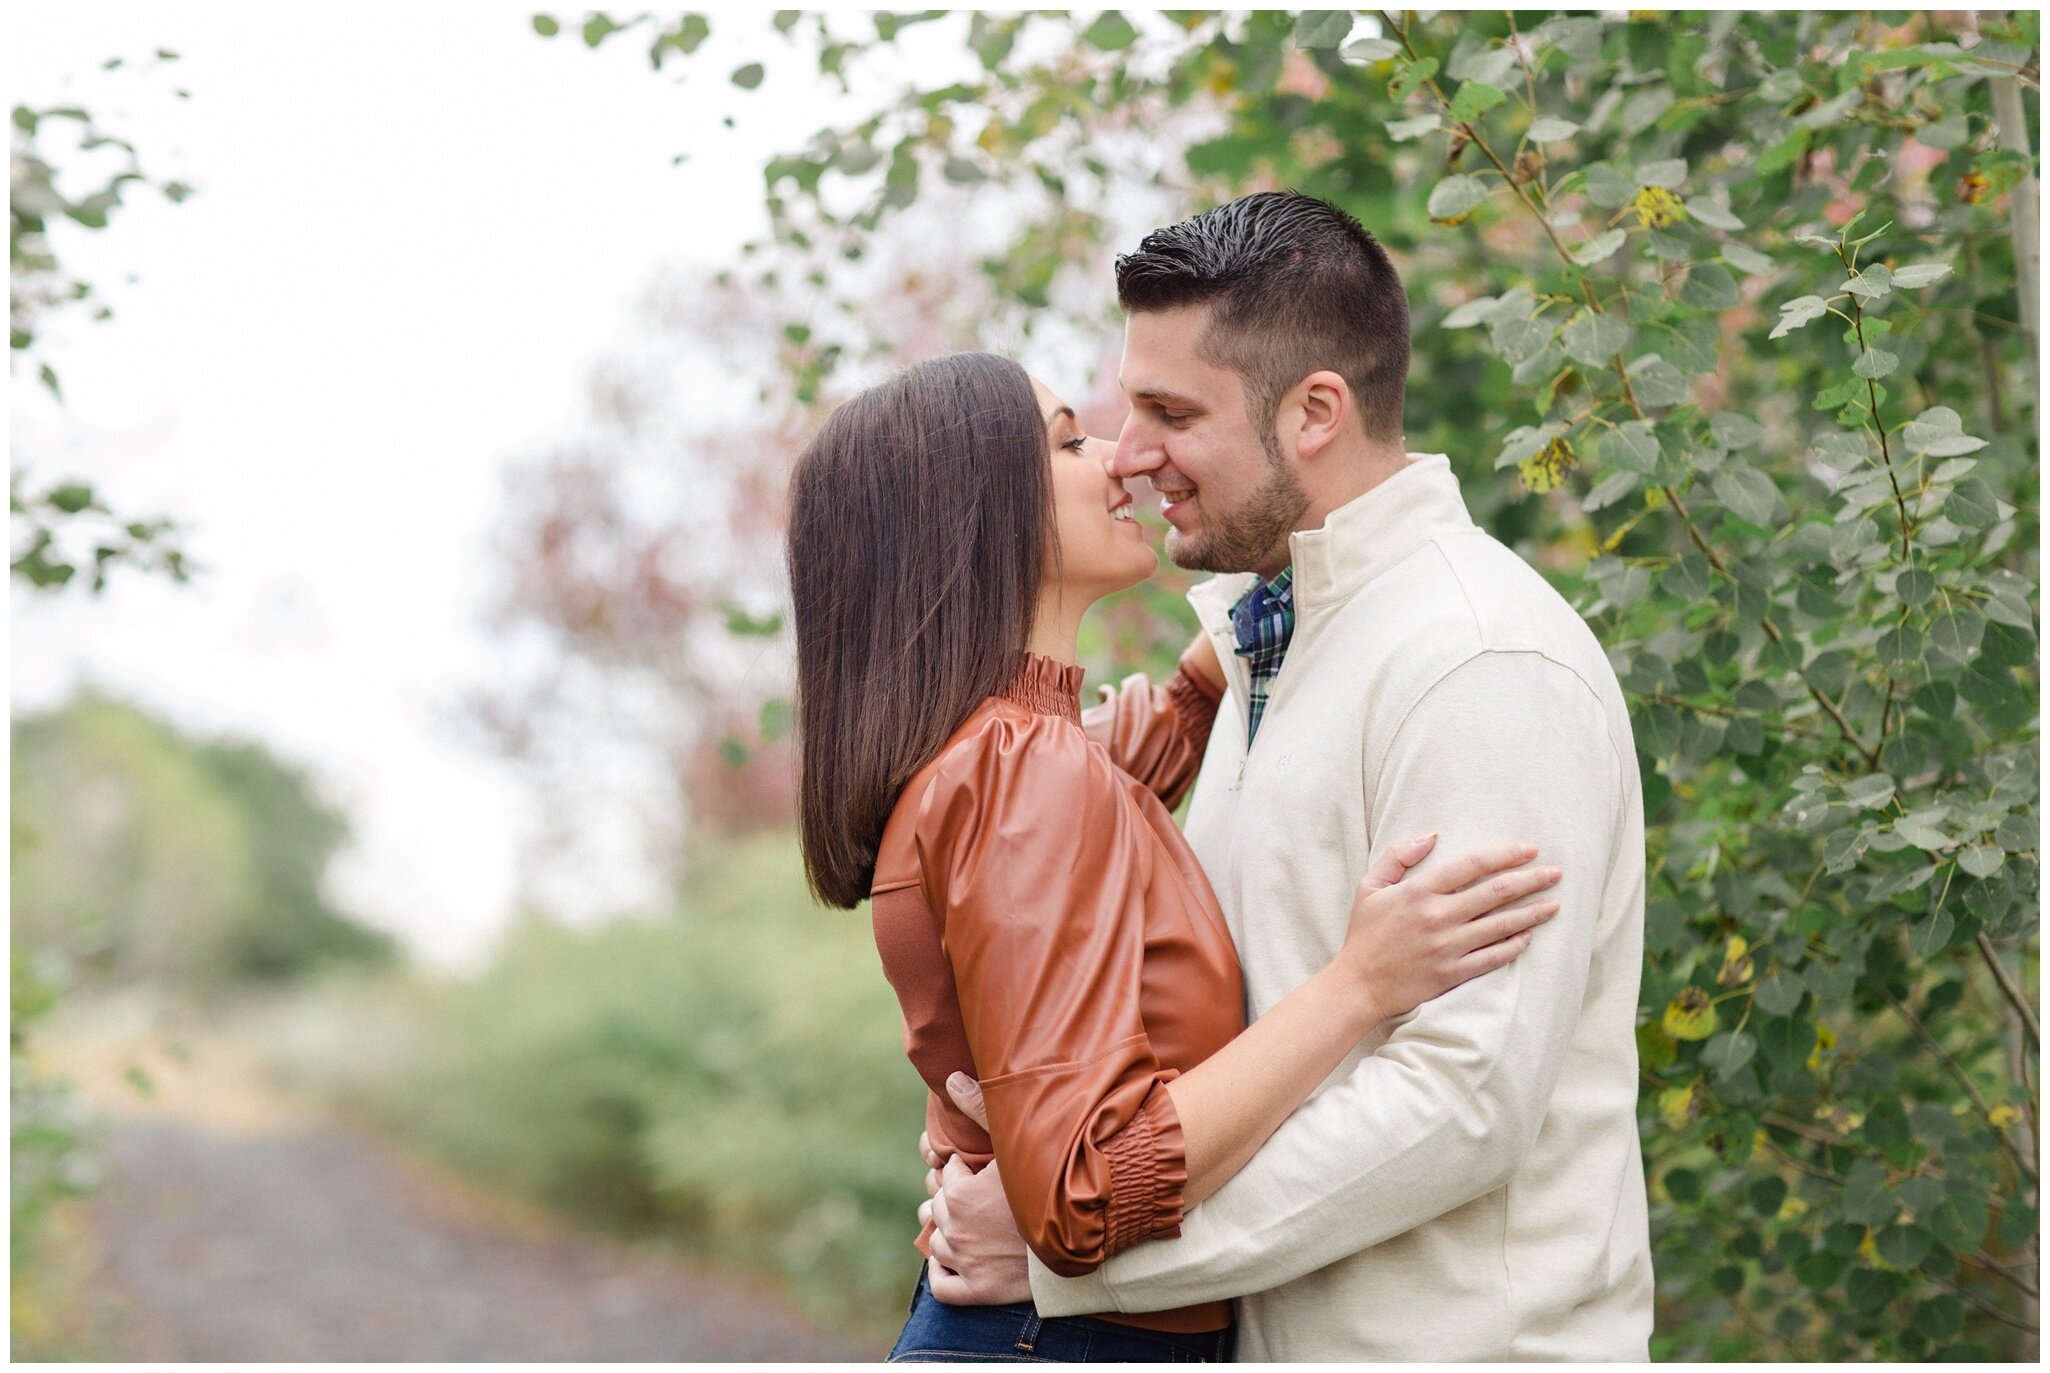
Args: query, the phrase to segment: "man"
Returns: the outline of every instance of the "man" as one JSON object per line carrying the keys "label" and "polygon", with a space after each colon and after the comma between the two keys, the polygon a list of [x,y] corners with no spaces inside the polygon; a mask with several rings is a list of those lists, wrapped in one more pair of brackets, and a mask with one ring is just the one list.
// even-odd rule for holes
{"label": "man", "polygon": [[1085,1277],[1062,1279],[1023,1255],[995,1177],[950,1164],[934,1201],[934,1292],[958,1304],[1034,1300],[1044,1316],[1161,1309],[1238,1296],[1239,1357],[1252,1360],[1646,1359],[1653,1303],[1646,1203],[1635,1117],[1644,866],[1640,788],[1625,703],[1601,648],[1575,612],[1526,564],[1471,522],[1446,458],[1404,453],[1401,409],[1409,356],[1407,299],[1384,249],[1343,211],[1296,193],[1259,193],[1155,233],[1116,265],[1127,328],[1120,378],[1132,406],[1111,467],[1120,478],[1147,477],[1162,496],[1170,556],[1181,566],[1222,573],[1190,593],[1230,679],[1185,826],[1240,948],[1250,1019],[1327,962],[1343,940],[1352,885],[1384,846],[1436,829],[1439,855],[1522,838],[1563,871],[1560,913],[1516,963],[1431,1001],[1373,1034],[1219,1192],[1187,1213],[1179,1237],[1133,1246]]}

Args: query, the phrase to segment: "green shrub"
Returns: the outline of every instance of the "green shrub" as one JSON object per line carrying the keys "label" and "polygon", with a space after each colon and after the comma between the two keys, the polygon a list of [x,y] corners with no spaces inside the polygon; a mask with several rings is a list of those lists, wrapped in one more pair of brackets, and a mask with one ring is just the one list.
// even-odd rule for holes
{"label": "green shrub", "polygon": [[355,989],[348,1014],[399,1021],[405,1029],[365,1062],[327,1068],[327,1079],[398,1132],[475,1176],[621,1233],[664,1240],[694,1254],[778,1273],[824,1317],[861,1321],[900,1311],[916,1271],[914,1210],[924,1197],[916,1149],[925,1089],[902,1055],[900,1019],[863,915],[824,911],[810,903],[792,838],[778,833],[728,847],[709,862],[668,917],[577,931],[534,919],[513,930],[487,970],[472,980],[424,979]]}

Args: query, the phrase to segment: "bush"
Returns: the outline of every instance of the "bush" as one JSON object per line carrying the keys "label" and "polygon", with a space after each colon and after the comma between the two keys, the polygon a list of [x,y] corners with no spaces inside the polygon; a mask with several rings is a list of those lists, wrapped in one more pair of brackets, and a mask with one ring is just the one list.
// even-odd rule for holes
{"label": "bush", "polygon": [[925,1089],[902,1055],[901,1022],[864,918],[815,908],[806,892],[792,837],[778,833],[732,845],[712,859],[670,916],[578,932],[536,919],[513,930],[489,968],[473,980],[418,979],[357,989],[346,1016],[384,1021],[385,1049],[353,1067],[332,1057],[322,1071],[329,1085],[426,1150],[480,1178],[609,1229],[781,1275],[824,1318],[889,1323],[916,1277],[914,1208],[925,1199],[916,1147]]}

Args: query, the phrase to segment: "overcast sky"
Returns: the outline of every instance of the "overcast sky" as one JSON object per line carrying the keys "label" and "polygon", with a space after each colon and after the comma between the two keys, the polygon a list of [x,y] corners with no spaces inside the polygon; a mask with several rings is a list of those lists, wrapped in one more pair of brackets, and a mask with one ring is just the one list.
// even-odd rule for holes
{"label": "overcast sky", "polygon": [[[572,37],[537,38],[523,10],[439,11],[408,7],[127,7],[70,3],[13,9],[10,103],[81,103],[140,148],[147,171],[198,187],[183,206],[136,194],[107,231],[60,238],[65,264],[103,286],[119,310],[115,320],[52,331],[67,403],[14,385],[13,453],[41,478],[80,474],[99,483],[122,513],[175,515],[206,574],[188,587],[121,575],[105,597],[12,595],[12,692],[16,712],[56,703],[81,681],[112,689],[189,728],[251,735],[312,766],[354,821],[359,841],[336,872],[337,897],[440,962],[471,960],[510,913],[526,817],[518,782],[447,723],[460,693],[492,673],[495,651],[476,623],[490,569],[483,552],[505,465],[578,428],[589,367],[632,334],[633,301],[664,262],[725,263],[762,225],[760,168],[766,153],[795,146],[831,113],[792,62],[770,63],[769,85],[746,97],[724,79],[742,60],[783,51],[761,18],[721,17],[683,82],[649,69],[643,42],[590,51]],[[626,863],[589,873],[592,910],[645,897],[643,879]],[[148,70],[158,46],[181,58]]]}

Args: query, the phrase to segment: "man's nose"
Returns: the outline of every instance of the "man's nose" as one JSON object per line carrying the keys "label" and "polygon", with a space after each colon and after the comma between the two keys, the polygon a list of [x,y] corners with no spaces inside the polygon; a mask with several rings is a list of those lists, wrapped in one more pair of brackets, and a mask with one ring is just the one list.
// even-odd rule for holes
{"label": "man's nose", "polygon": [[1160,467],[1165,456],[1150,429],[1137,414],[1127,415],[1108,465],[1110,473],[1121,480],[1146,474]]}

